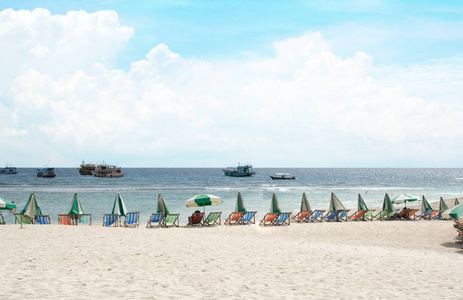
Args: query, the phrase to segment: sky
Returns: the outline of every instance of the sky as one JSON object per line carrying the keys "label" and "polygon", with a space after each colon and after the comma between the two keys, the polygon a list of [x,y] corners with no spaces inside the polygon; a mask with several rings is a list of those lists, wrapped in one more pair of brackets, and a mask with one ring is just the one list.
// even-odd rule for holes
{"label": "sky", "polygon": [[224,167],[247,163],[259,167],[463,167],[463,30],[463,4],[459,1],[191,1],[0,1],[0,164],[9,164],[19,167],[77,167],[82,161],[111,163],[126,167]]}

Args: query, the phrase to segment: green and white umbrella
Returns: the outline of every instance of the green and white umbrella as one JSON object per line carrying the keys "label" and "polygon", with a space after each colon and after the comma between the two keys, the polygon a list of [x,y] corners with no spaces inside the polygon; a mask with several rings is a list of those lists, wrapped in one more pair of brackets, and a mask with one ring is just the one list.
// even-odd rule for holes
{"label": "green and white umbrella", "polygon": [[235,212],[239,212],[246,213],[246,207],[245,207],[243,198],[240,192],[238,192],[236,205],[235,206]]}
{"label": "green and white umbrella", "polygon": [[433,210],[433,209],[427,200],[424,195],[422,195],[422,199],[421,206],[420,208],[422,213],[427,212],[425,211]]}
{"label": "green and white umbrella", "polygon": [[394,198],[392,201],[393,204],[405,204],[405,206],[406,208],[407,202],[414,202],[418,201],[418,198],[414,196],[409,194],[404,193]]}
{"label": "green and white umbrella", "polygon": [[270,209],[270,213],[276,213],[281,214],[281,210],[279,206],[279,202],[277,198],[275,193],[273,193],[271,203]]}
{"label": "green and white umbrella", "polygon": [[463,222],[463,204],[459,204],[459,205],[453,207],[449,209],[442,213],[442,217],[446,218],[450,218],[457,219],[461,222]]}
{"label": "green and white umbrella", "polygon": [[358,196],[358,211],[364,210],[368,210],[368,208],[361,195],[359,193]]}
{"label": "green and white umbrella", "polygon": [[16,205],[13,203],[5,199],[0,198],[0,210],[14,210],[16,209]]}
{"label": "green and white umbrella", "polygon": [[70,211],[69,211],[68,215],[83,215],[84,213],[83,209],[79,199],[78,198],[77,193],[75,193],[71,207]]}
{"label": "green and white umbrella", "polygon": [[448,206],[447,204],[442,197],[440,197],[439,208],[440,213],[442,213],[447,210],[448,210]]}
{"label": "green and white umbrella", "polygon": [[388,194],[386,192],[384,199],[382,209],[383,211],[387,211],[391,212],[394,211],[394,207],[392,202]]}
{"label": "green and white umbrella", "polygon": [[187,200],[185,203],[187,207],[203,207],[203,211],[205,211],[205,206],[218,205],[224,202],[222,200],[220,197],[208,194],[199,194]]}
{"label": "green and white umbrella", "polygon": [[36,215],[42,215],[41,209],[40,208],[37,202],[37,200],[33,192],[31,194],[25,206],[21,212],[21,214],[27,216],[32,219],[34,219]]}
{"label": "green and white umbrella", "polygon": [[117,193],[113,206],[112,213],[113,214],[120,216],[126,216],[127,210],[127,209],[123,200],[119,193]]}
{"label": "green and white umbrella", "polygon": [[160,213],[165,214],[165,215],[170,213],[169,207],[168,206],[166,202],[160,193],[159,193],[158,197],[157,206],[157,213]]}
{"label": "green and white umbrella", "polygon": [[306,196],[305,191],[302,196],[301,205],[301,211],[312,211],[311,207]]}
{"label": "green and white umbrella", "polygon": [[329,210],[330,211],[346,210],[346,208],[344,206],[333,192],[332,191],[331,196]]}

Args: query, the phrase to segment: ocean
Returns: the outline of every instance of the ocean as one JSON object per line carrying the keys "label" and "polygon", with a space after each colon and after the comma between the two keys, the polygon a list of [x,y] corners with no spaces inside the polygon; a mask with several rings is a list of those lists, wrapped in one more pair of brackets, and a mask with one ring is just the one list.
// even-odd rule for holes
{"label": "ocean", "polygon": [[[253,168],[257,175],[250,177],[236,178],[224,176],[220,168],[123,168],[124,178],[100,178],[80,175],[77,168],[54,168],[57,176],[53,178],[37,178],[35,168],[18,168],[18,175],[0,175],[0,197],[15,202],[19,212],[24,206],[31,192],[35,194],[43,214],[49,214],[53,223],[57,223],[57,215],[69,212],[74,193],[77,193],[86,214],[91,212],[94,223],[102,223],[103,214],[111,212],[116,194],[120,193],[129,211],[139,211],[142,225],[146,223],[151,213],[156,212],[156,203],[159,192],[163,195],[172,213],[180,213],[180,222],[186,222],[187,218],[196,208],[188,208],[183,204],[189,198],[201,193],[212,194],[223,198],[223,204],[205,208],[206,212],[215,211],[223,211],[223,219],[234,210],[237,194],[241,191],[247,210],[257,210],[260,217],[269,210],[272,194],[276,192],[282,211],[299,211],[303,191],[307,195],[312,208],[328,209],[331,192],[334,192],[346,208],[355,209],[357,204],[357,195],[360,193],[368,206],[375,207],[381,206],[386,192],[393,198],[403,193],[408,193],[419,197],[424,194],[429,202],[438,201],[441,196],[445,199],[463,196],[463,169],[387,168]],[[269,176],[277,172],[290,172],[297,180],[271,180]],[[14,223],[14,216],[7,212],[3,212],[7,223]]]}

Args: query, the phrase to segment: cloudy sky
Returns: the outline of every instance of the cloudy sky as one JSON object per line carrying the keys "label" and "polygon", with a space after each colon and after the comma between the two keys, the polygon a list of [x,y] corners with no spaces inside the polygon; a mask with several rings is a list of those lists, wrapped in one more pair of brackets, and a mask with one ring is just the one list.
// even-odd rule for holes
{"label": "cloudy sky", "polygon": [[0,165],[7,163],[20,167],[39,167],[45,165],[75,167],[82,161],[117,163],[124,167],[225,167],[248,162],[257,167],[463,167],[463,149],[463,3],[454,1],[392,1],[356,0],[342,1],[0,1]]}

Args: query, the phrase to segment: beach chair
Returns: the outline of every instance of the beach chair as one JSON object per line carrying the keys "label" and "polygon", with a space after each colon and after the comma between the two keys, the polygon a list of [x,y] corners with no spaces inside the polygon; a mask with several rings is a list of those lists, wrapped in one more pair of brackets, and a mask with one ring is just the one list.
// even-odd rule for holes
{"label": "beach chair", "polygon": [[35,224],[42,225],[50,225],[51,223],[51,221],[49,215],[36,215],[35,220],[36,220]]}
{"label": "beach chair", "polygon": [[221,213],[223,212],[211,212],[207,217],[202,223],[203,226],[209,226],[214,225],[216,224],[221,225]]}
{"label": "beach chair", "polygon": [[375,211],[374,209],[372,210],[367,210],[364,216],[364,220],[366,221],[368,220],[372,221],[373,220],[373,216]]}
{"label": "beach chair", "polygon": [[192,216],[188,217],[188,221],[187,226],[201,225],[202,224],[202,220],[204,216],[204,213],[193,213]]}
{"label": "beach chair", "polygon": [[430,215],[429,214],[428,220],[435,219],[436,219],[437,216],[439,212],[438,210],[433,210]]}
{"label": "beach chair", "polygon": [[368,210],[360,210],[356,212],[352,215],[348,217],[348,220],[358,221],[359,220],[365,220],[365,215],[367,211]]}
{"label": "beach chair", "polygon": [[126,214],[123,227],[139,227],[139,216],[140,212],[130,212]]}
{"label": "beach chair", "polygon": [[118,214],[104,214],[103,221],[103,227],[109,227],[111,226],[118,227],[118,218],[119,218]]}
{"label": "beach chair", "polygon": [[33,224],[33,220],[29,217],[22,214],[14,214],[15,218],[15,225],[16,223],[23,224]]}
{"label": "beach chair", "polygon": [[278,217],[280,215],[277,213],[267,213],[264,217],[260,222],[259,225],[274,225],[276,224],[275,221]]}
{"label": "beach chair", "polygon": [[419,219],[425,219],[429,218],[429,217],[433,211],[434,210],[429,210],[425,212],[418,216],[416,217]]}
{"label": "beach chair", "polygon": [[379,220],[388,219],[389,217],[389,216],[393,213],[387,210],[384,211],[380,211],[377,215],[372,216],[372,220],[376,219]]}
{"label": "beach chair", "polygon": [[92,225],[92,221],[91,214],[80,214],[82,215],[78,215],[78,217],[76,219],[77,222],[76,225],[78,224],[87,225]]}
{"label": "beach chair", "polygon": [[166,214],[162,219],[160,223],[159,222],[159,226],[168,228],[167,227],[169,226],[174,227],[179,227],[179,214]]}
{"label": "beach chair", "polygon": [[251,224],[255,224],[255,219],[256,211],[247,211],[243,216],[241,220],[241,225]]}
{"label": "beach chair", "polygon": [[281,213],[275,221],[275,224],[278,226],[283,225],[285,224],[290,225],[290,218],[291,212],[287,212],[285,213]]}
{"label": "beach chair", "polygon": [[308,218],[312,212],[313,211],[301,211],[295,216],[294,216],[293,220],[299,223],[302,222],[308,222]]}
{"label": "beach chair", "polygon": [[157,223],[157,226],[160,226],[162,221],[164,217],[164,214],[162,213],[152,213],[152,215],[150,217],[146,226],[146,228],[150,227],[154,227]]}
{"label": "beach chair", "polygon": [[412,220],[412,217],[414,221],[416,218],[416,212],[418,212],[418,210],[416,209],[411,209],[407,212],[409,213],[405,216],[401,218],[405,220]]}
{"label": "beach chair", "polygon": [[0,225],[5,225],[6,224],[4,218],[2,214],[0,212]]}
{"label": "beach chair", "polygon": [[322,220],[327,221],[336,221],[337,219],[338,211],[329,211],[323,218]]}
{"label": "beach chair", "polygon": [[347,218],[349,210],[338,210],[338,213],[336,217],[336,221],[340,221],[344,220],[347,221]]}
{"label": "beach chair", "polygon": [[241,222],[241,220],[244,214],[243,212],[232,212],[229,216],[225,221],[224,223],[225,225],[240,224]]}
{"label": "beach chair", "polygon": [[75,216],[65,215],[58,215],[58,224],[63,225],[77,225]]}
{"label": "beach chair", "polygon": [[309,215],[308,219],[307,217],[307,221],[315,222],[316,221],[323,221],[323,215],[325,211],[326,210],[314,210],[311,215]]}

